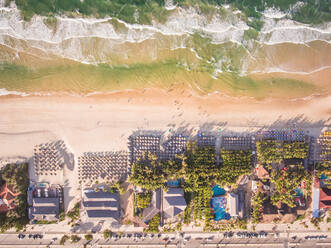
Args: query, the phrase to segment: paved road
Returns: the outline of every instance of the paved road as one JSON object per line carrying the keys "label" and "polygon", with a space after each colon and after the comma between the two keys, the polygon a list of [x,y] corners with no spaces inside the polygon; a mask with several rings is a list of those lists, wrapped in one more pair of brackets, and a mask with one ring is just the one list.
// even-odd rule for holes
{"label": "paved road", "polygon": [[[300,233],[292,234],[282,233],[276,238],[273,234],[269,233],[267,238],[237,238],[235,234],[232,238],[223,238],[223,234],[194,233],[184,234],[184,237],[178,234],[164,234],[160,237],[135,239],[133,238],[110,239],[104,240],[101,234],[94,234],[94,240],[88,243],[85,239],[83,235],[78,235],[82,237],[81,241],[75,244],[71,244],[69,240],[66,244],[65,247],[81,247],[85,244],[89,247],[130,247],[141,248],[145,247],[154,248],[160,247],[177,248],[224,247],[234,248],[237,247],[266,247],[270,248],[274,247],[287,248],[295,248],[299,247],[308,248],[312,248],[316,247],[321,248],[331,248],[331,232],[321,233],[313,233],[313,235],[328,235],[328,238],[323,240],[308,240],[304,237],[312,233]],[[59,241],[63,234],[44,234],[43,239],[29,239],[27,234],[23,240],[18,239],[17,234],[10,234],[0,234],[0,248],[6,247],[10,248],[21,247],[64,247],[59,245]],[[52,241],[53,237],[58,239],[56,241]],[[295,239],[291,238],[295,236],[297,237]]]}

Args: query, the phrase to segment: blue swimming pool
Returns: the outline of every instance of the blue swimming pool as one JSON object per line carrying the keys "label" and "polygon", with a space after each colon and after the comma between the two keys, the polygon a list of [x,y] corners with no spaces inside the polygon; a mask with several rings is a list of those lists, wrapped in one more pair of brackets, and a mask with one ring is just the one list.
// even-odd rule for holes
{"label": "blue swimming pool", "polygon": [[225,194],[226,192],[225,190],[218,185],[214,185],[216,186],[213,186],[212,191],[213,189],[213,196],[221,196]]}
{"label": "blue swimming pool", "polygon": [[226,207],[227,201],[225,197],[220,196],[218,197],[213,197],[211,201],[211,204],[214,211],[214,216],[215,214],[214,220],[219,221],[217,220],[228,219],[226,220],[230,219],[230,215],[225,211]]}
{"label": "blue swimming pool", "polygon": [[178,187],[179,185],[179,180],[169,180],[167,183],[168,187]]}
{"label": "blue swimming pool", "polygon": [[296,196],[301,197],[304,195],[302,190],[300,188],[296,188]]}

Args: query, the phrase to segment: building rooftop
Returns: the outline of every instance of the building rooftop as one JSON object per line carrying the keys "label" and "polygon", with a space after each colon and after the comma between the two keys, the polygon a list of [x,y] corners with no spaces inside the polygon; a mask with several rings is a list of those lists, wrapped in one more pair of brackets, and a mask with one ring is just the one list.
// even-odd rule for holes
{"label": "building rooftop", "polygon": [[233,193],[230,193],[228,196],[229,209],[229,213],[231,217],[235,217],[238,216],[239,208],[238,195]]}
{"label": "building rooftop", "polygon": [[321,208],[326,208],[331,209],[331,189],[325,188],[320,188],[320,192],[319,201],[320,199],[319,206]]}
{"label": "building rooftop", "polygon": [[54,220],[58,218],[59,212],[59,198],[33,198],[33,206],[29,208],[29,219],[33,219],[42,220],[46,219],[49,220]]}
{"label": "building rooftop", "polygon": [[6,183],[2,185],[0,191],[0,200],[1,198],[0,207],[0,212],[6,212],[11,209],[15,208],[14,199],[20,194],[15,192],[14,191],[11,186],[7,185],[7,183]]}
{"label": "building rooftop", "polygon": [[106,218],[104,219],[112,218],[116,220],[120,219],[119,218],[119,214],[118,211],[106,210],[87,210],[87,216],[90,218]]}
{"label": "building rooftop", "polygon": [[45,206],[52,207],[58,207],[59,205],[59,198],[33,198],[33,206],[36,207],[41,207]]}
{"label": "building rooftop", "polygon": [[92,199],[107,199],[108,201],[112,199],[118,201],[118,194],[116,193],[104,192],[101,190],[100,190],[97,192],[96,192],[93,190],[87,190],[85,191],[84,192],[84,196],[87,200]]}
{"label": "building rooftop", "polygon": [[88,218],[108,220],[117,221],[119,220],[119,194],[117,193],[104,192],[100,189],[97,193],[92,189],[84,189],[83,206],[86,212]]}
{"label": "building rooftop", "polygon": [[117,201],[84,201],[83,204],[84,207],[87,208],[117,208],[118,206],[118,205]]}
{"label": "building rooftop", "polygon": [[183,189],[179,188],[169,188],[168,191],[163,193],[163,205],[164,217],[167,218],[171,218],[175,216],[184,211],[187,205],[184,198],[184,193]]}
{"label": "building rooftop", "polygon": [[152,196],[151,202],[150,206],[144,209],[143,211],[143,215],[142,220],[145,222],[147,222],[160,212],[161,206],[161,190],[159,189],[155,190],[157,191],[153,191]]}

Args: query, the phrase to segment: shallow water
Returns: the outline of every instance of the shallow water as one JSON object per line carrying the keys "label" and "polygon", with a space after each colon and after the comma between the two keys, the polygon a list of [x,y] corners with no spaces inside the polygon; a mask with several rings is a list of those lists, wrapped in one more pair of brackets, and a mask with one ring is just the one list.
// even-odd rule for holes
{"label": "shallow water", "polygon": [[[331,61],[329,57],[331,53],[331,25],[327,23],[320,26],[310,26],[297,23],[277,16],[277,22],[267,14],[264,18],[265,24],[258,36],[254,38],[247,36],[245,32],[250,29],[241,17],[231,12],[227,13],[227,18],[217,15],[207,18],[193,9],[176,9],[165,24],[155,23],[148,25],[133,25],[109,18],[103,19],[78,19],[58,17],[56,25],[50,26],[45,23],[43,17],[36,16],[29,22],[22,21],[16,8],[0,8],[0,88],[3,94],[13,91],[24,93],[41,93],[64,92],[72,94],[90,94],[94,92],[107,92],[117,90],[151,88],[189,87],[201,94],[216,92],[233,96],[248,96],[258,98],[275,97],[298,98],[327,92],[330,90],[309,75],[323,70],[324,77],[331,76],[325,69],[331,68]],[[282,77],[276,77],[270,72],[283,72]],[[296,78],[292,75],[307,75],[307,77]],[[257,79],[256,74],[266,75]]]}

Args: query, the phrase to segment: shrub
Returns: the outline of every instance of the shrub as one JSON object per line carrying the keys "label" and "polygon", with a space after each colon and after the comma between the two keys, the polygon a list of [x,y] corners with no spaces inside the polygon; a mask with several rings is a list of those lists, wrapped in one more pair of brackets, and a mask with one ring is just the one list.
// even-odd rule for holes
{"label": "shrub", "polygon": [[160,218],[160,214],[158,214],[156,215],[152,218],[148,224],[148,228],[144,229],[145,233],[146,232],[158,233],[159,232]]}
{"label": "shrub", "polygon": [[145,208],[149,206],[151,202],[152,194],[150,192],[147,192],[143,193],[138,193],[136,196],[137,207],[141,209]]}
{"label": "shrub", "polygon": [[81,239],[79,236],[75,235],[71,235],[71,237],[70,238],[72,243],[76,243],[80,241]]}
{"label": "shrub", "polygon": [[107,239],[111,237],[112,233],[112,231],[108,229],[106,229],[106,231],[105,229],[103,233],[104,239]]}
{"label": "shrub", "polygon": [[64,245],[65,243],[69,238],[69,236],[65,235],[64,234],[60,240],[60,245]]}
{"label": "shrub", "polygon": [[256,193],[255,193],[252,199],[252,223],[255,224],[256,224],[262,219],[263,215],[263,204],[266,199],[266,197],[264,193],[262,192],[258,192]]}
{"label": "shrub", "polygon": [[85,240],[89,241],[93,239],[93,235],[91,234],[87,234],[83,237],[85,237]]}
{"label": "shrub", "polygon": [[65,218],[65,213],[63,210],[59,215],[59,220],[60,222],[64,220]]}
{"label": "shrub", "polygon": [[74,206],[74,208],[70,210],[67,214],[68,217],[72,219],[70,220],[73,221],[79,219],[80,213],[80,202],[77,202]]}

